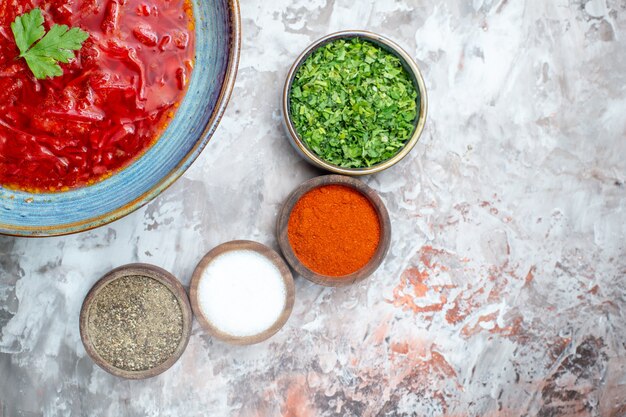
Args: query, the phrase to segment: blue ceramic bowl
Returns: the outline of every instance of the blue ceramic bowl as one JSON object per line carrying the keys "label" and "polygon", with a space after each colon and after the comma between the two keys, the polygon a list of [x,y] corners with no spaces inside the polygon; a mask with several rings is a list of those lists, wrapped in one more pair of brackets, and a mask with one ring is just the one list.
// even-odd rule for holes
{"label": "blue ceramic bowl", "polygon": [[70,234],[98,227],[123,217],[146,204],[178,179],[200,154],[212,136],[223,114],[234,85],[238,65],[240,46],[240,20],[238,0],[193,0],[196,23],[196,63],[189,89],[174,119],[159,141],[140,158],[128,167],[111,177],[94,185],[62,193],[35,194],[0,188],[0,234],[35,237]]}

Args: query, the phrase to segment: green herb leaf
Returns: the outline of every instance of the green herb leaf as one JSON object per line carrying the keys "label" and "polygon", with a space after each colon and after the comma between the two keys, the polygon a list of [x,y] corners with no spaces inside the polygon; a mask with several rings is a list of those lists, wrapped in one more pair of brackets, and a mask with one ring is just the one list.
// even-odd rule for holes
{"label": "green herb leaf", "polygon": [[54,77],[63,75],[63,72],[61,68],[53,58],[47,57],[41,57],[37,56],[25,55],[25,59],[29,67],[37,79],[44,79],[50,77]]}
{"label": "green herb leaf", "polygon": [[17,17],[15,21],[11,23],[11,27],[17,46],[22,54],[26,52],[31,47],[33,43],[40,39],[44,35],[45,31],[43,26],[44,20],[43,16],[39,8],[35,8],[30,12]]}
{"label": "green herb leaf", "polygon": [[[70,28],[65,25],[53,25],[49,31],[44,35],[45,31],[43,25],[44,20],[40,9],[36,8],[29,13],[20,16],[13,22],[11,26],[16,42],[21,53],[20,57],[25,59],[36,78],[43,79],[62,75],[63,71],[58,63],[67,63],[76,56],[73,51],[80,49],[84,41],[89,37],[88,33],[78,28]],[[39,42],[32,46],[35,41]]]}
{"label": "green herb leaf", "polygon": [[413,133],[415,121],[419,112],[419,95],[410,76],[397,56],[368,41],[354,38],[348,41],[339,40],[328,43],[315,51],[297,71],[290,94],[291,117],[296,130],[308,147],[324,160],[332,164],[349,168],[362,168],[378,164],[391,158],[401,150]]}

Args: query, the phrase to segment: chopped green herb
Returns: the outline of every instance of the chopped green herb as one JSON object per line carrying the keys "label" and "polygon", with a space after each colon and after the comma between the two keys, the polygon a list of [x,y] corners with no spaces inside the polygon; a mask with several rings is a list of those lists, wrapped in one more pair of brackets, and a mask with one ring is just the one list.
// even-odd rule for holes
{"label": "chopped green herb", "polygon": [[418,93],[411,78],[398,57],[371,42],[357,38],[349,40],[336,40],[317,49],[297,71],[290,93],[290,111],[294,127],[307,146],[322,159],[332,164],[347,168],[361,168],[373,166],[391,158],[399,152],[412,135],[419,109]]}
{"label": "chopped green herb", "polygon": [[24,58],[36,78],[41,79],[62,75],[63,71],[57,62],[67,63],[75,56],[73,51],[78,50],[82,47],[82,43],[89,37],[88,33],[78,28],[69,28],[65,25],[54,24],[46,34],[43,24],[44,20],[41,9],[35,8],[30,12],[20,16],[10,25],[17,45],[20,51],[20,58]]}

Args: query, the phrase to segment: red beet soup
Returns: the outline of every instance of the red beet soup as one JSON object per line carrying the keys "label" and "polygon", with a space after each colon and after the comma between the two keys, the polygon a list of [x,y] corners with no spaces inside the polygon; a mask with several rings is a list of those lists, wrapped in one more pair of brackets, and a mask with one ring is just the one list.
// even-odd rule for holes
{"label": "red beet soup", "polygon": [[[5,187],[36,192],[62,191],[96,182],[125,167],[154,144],[173,117],[187,89],[194,64],[194,21],[191,0],[0,0],[0,184]],[[64,75],[42,80],[35,78],[24,59],[19,59],[20,53],[11,30],[11,23],[18,17],[40,7],[46,31],[55,24],[77,27],[89,33],[89,37],[75,54],[76,58],[61,66]]]}

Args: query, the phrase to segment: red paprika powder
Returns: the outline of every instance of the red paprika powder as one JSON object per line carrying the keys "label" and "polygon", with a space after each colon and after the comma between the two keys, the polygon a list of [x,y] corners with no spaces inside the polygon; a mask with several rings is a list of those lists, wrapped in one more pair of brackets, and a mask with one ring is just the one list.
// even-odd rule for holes
{"label": "red paprika powder", "polygon": [[339,277],[351,274],[364,267],[375,254],[381,239],[381,228],[379,216],[369,199],[358,191],[344,185],[326,185],[314,189],[305,194],[294,206],[288,224],[288,236],[290,244],[296,256],[307,268],[321,275]]}

